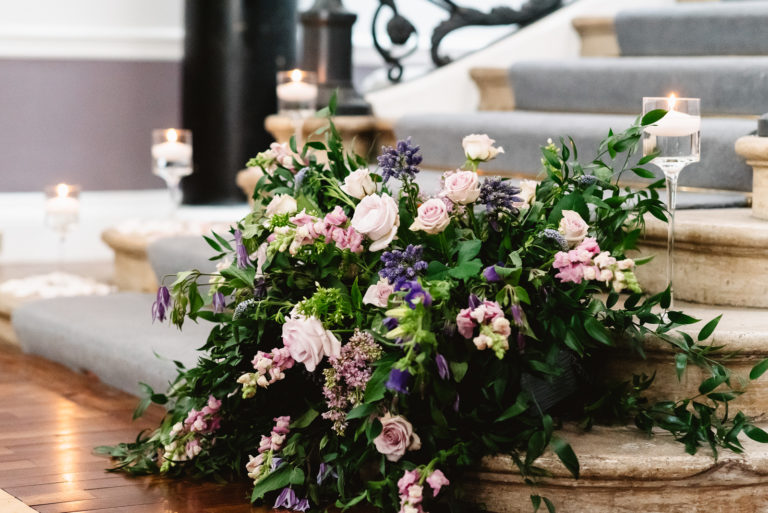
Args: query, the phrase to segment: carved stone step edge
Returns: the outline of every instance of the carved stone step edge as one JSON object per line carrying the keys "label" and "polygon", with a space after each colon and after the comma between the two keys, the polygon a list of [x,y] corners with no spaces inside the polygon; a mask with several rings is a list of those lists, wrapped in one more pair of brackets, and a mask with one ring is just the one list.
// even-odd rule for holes
{"label": "carved stone step edge", "polygon": [[[675,268],[674,287],[676,297],[682,300],[708,304],[768,308],[768,222],[752,218],[750,209],[710,209],[706,210],[679,210],[676,215],[675,246]],[[654,256],[649,264],[639,266],[636,273],[642,287],[649,292],[657,292],[666,288],[666,253],[667,225],[653,218],[648,217],[645,237],[640,243],[640,256]]]}
{"label": "carved stone step edge", "polygon": [[534,490],[523,482],[511,459],[506,456],[485,457],[478,472],[468,478],[465,484],[471,496],[493,513],[530,512],[530,494],[535,493],[551,498],[560,513],[624,513],[637,512],[692,513],[715,512],[764,513],[768,504],[768,447],[749,440],[743,440],[747,453],[740,455],[723,450],[716,461],[704,447],[695,455],[686,454],[682,446],[665,433],[649,438],[632,427],[596,427],[591,432],[583,433],[571,428],[558,433],[571,444],[580,461],[582,478],[574,480],[556,456],[547,452],[536,464],[550,473],[551,477],[540,478]]}
{"label": "carved stone step edge", "polygon": [[578,32],[581,39],[581,55],[585,57],[618,57],[620,54],[620,50],[617,37],[615,30],[614,17],[591,16],[589,17],[576,17],[572,21],[573,28]]}

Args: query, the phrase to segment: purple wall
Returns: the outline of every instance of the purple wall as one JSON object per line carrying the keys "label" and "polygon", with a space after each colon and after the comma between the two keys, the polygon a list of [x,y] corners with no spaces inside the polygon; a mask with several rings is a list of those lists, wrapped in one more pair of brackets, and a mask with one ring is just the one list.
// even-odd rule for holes
{"label": "purple wall", "polygon": [[0,59],[0,192],[39,191],[48,185],[64,181],[81,185],[86,190],[106,190],[164,188],[164,182],[151,174],[150,157],[150,133],[152,129],[178,126],[180,121],[180,62],[101,61],[85,60]]}

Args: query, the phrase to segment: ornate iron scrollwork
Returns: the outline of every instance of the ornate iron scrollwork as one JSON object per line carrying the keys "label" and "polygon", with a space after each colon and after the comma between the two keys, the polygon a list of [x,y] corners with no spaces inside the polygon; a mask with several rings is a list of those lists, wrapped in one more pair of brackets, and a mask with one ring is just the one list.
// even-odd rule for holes
{"label": "ornate iron scrollwork", "polygon": [[[530,0],[518,9],[507,7],[496,7],[487,12],[460,6],[450,0],[426,0],[449,12],[449,18],[438,24],[432,32],[430,54],[434,64],[439,67],[451,62],[450,58],[440,54],[439,49],[441,43],[448,34],[463,27],[474,26],[491,26],[510,25],[525,26],[560,8],[564,0]],[[398,82],[402,79],[403,67],[402,61],[417,49],[417,31],[413,24],[398,12],[395,0],[379,0],[379,4],[373,18],[372,31],[374,46],[388,66],[388,78],[393,82]],[[377,28],[379,18],[388,7],[392,16],[386,25],[387,36],[392,44],[390,49],[384,48],[378,39]],[[406,45],[410,39],[415,41],[409,49]],[[396,55],[395,48],[404,48]]]}

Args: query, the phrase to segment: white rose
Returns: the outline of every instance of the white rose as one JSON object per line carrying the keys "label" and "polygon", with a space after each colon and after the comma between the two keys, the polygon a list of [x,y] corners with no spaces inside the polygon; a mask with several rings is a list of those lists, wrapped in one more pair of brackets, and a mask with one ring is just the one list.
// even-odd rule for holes
{"label": "white rose", "polygon": [[287,194],[277,194],[270,202],[267,207],[266,214],[269,217],[276,215],[294,213],[297,209],[297,203],[294,198]]}
{"label": "white rose", "polygon": [[369,249],[374,252],[383,249],[395,238],[400,221],[397,204],[392,197],[387,194],[380,195],[373,194],[363,198],[357,206],[352,218],[351,225],[356,231],[366,236],[373,242]]}
{"label": "white rose", "polygon": [[345,178],[344,183],[341,187],[342,190],[349,195],[357,199],[361,199],[368,195],[373,194],[376,190],[376,186],[372,179],[368,170],[364,168],[353,171]]}
{"label": "white rose", "polygon": [[494,147],[495,140],[491,139],[487,134],[471,134],[463,138],[462,143],[465,154],[469,160],[478,161],[487,161],[493,159],[500,153],[504,153],[503,147]]}
{"label": "white rose", "polygon": [[442,199],[436,198],[432,198],[423,203],[417,210],[418,214],[410,229],[414,231],[422,230],[430,234],[436,234],[442,232],[450,223],[450,217],[445,203]]}
{"label": "white rose", "polygon": [[325,329],[319,319],[315,317],[306,317],[294,312],[282,327],[282,338],[284,345],[289,351],[292,357],[296,362],[303,363],[308,371],[313,372],[324,356],[340,356],[341,342],[335,337],[333,333]]}
{"label": "white rose", "polygon": [[513,205],[517,208],[522,208],[532,204],[535,197],[536,188],[540,182],[525,179],[520,181],[519,186],[521,192],[515,195],[522,200],[519,202],[514,202]]}
{"label": "white rose", "polygon": [[480,188],[478,174],[473,171],[463,171],[459,170],[452,173],[446,173],[444,176],[444,187],[441,194],[447,197],[455,203],[464,205],[472,203],[477,200],[480,194]]}
{"label": "white rose", "polygon": [[381,278],[376,284],[369,286],[363,298],[363,303],[372,305],[383,308],[387,307],[389,297],[394,291],[394,287],[387,279]]}
{"label": "white rose", "polygon": [[568,210],[562,210],[563,217],[560,222],[559,231],[564,237],[571,248],[578,246],[584,239],[587,235],[589,226],[576,211]]}

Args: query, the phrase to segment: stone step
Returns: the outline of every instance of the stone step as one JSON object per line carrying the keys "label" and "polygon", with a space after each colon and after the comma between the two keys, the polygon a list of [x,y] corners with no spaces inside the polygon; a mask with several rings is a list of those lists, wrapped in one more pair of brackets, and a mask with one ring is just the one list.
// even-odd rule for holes
{"label": "stone step", "polygon": [[[704,343],[716,346],[726,346],[714,354],[721,356],[732,353],[739,353],[726,360],[726,364],[736,377],[732,383],[735,388],[748,392],[731,402],[732,408],[742,410],[746,414],[753,417],[765,418],[768,411],[768,374],[742,387],[753,366],[768,356],[768,310],[764,309],[714,306],[677,302],[674,308],[703,321],[697,324],[683,327],[679,330],[689,333],[695,340],[700,329],[709,321],[722,314],[722,318],[711,338]],[[651,400],[676,400],[696,396],[700,383],[711,375],[693,364],[688,365],[681,379],[677,378],[674,359],[676,352],[669,344],[653,337],[645,344],[646,358],[629,354],[623,349],[606,355],[604,365],[599,368],[601,376],[610,380],[624,381],[632,374],[656,375],[654,382],[645,395]]]}
{"label": "stone step", "polygon": [[557,457],[548,452],[535,463],[550,474],[537,480],[538,484],[534,490],[524,483],[510,457],[501,455],[484,459],[479,470],[464,482],[471,496],[493,513],[519,513],[531,511],[530,495],[536,493],[553,500],[559,513],[764,513],[768,508],[768,446],[742,437],[746,453],[741,455],[723,450],[715,460],[710,451],[702,448],[696,455],[685,454],[682,444],[675,441],[671,435],[659,433],[650,438],[633,427],[595,427],[591,432],[583,432],[574,427],[568,426],[558,434],[570,443],[579,459],[581,468],[581,479],[573,479]]}
{"label": "stone step", "polygon": [[[711,304],[768,308],[768,221],[753,218],[749,209],[680,210],[676,216],[675,249],[675,296],[682,300]],[[667,225],[653,218],[647,218],[645,238],[640,242],[640,253],[644,256],[655,256],[650,263],[638,267],[637,276],[644,289],[650,292],[657,292],[666,288],[666,265]]]}
{"label": "stone step", "polygon": [[[460,140],[466,135],[472,133],[487,133],[506,149],[497,159],[482,165],[485,172],[517,175],[531,178],[541,174],[541,148],[549,137],[556,141],[562,136],[572,135],[577,145],[582,163],[590,162],[599,143],[608,133],[609,128],[619,132],[631,125],[636,116],[626,115],[520,111],[503,112],[480,112],[469,114],[439,114],[406,116],[395,121],[395,132],[399,140],[411,135],[414,142],[421,145],[425,168],[451,170],[465,162]],[[682,186],[741,191],[752,191],[752,170],[734,150],[734,141],[757,128],[754,120],[739,118],[703,118],[702,123],[701,162],[690,166],[682,173],[680,182]],[[635,97],[632,104],[637,115],[641,110],[641,97]],[[648,166],[661,177],[661,172],[653,166]]]}
{"label": "stone step", "polygon": [[740,1],[738,2],[695,3],[684,5],[673,5],[620,11],[615,18],[615,28],[621,55],[626,56],[690,56],[713,55],[768,55],[768,38],[761,36],[768,21],[768,3],[761,1]]}
{"label": "stone step", "polygon": [[650,57],[586,58],[561,61],[555,60],[520,62],[510,67],[510,85],[514,93],[516,108],[521,110],[610,113],[637,113],[643,96],[667,96],[673,92],[680,97],[700,97],[702,113],[710,115],[760,115],[768,109],[768,89],[765,84],[768,73],[768,57],[702,56],[687,57]]}

